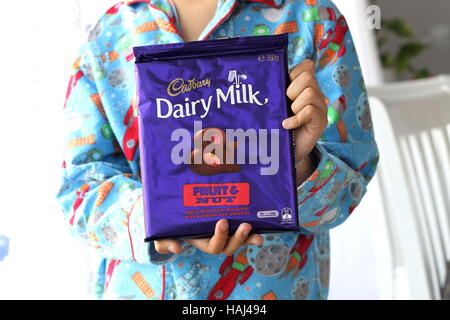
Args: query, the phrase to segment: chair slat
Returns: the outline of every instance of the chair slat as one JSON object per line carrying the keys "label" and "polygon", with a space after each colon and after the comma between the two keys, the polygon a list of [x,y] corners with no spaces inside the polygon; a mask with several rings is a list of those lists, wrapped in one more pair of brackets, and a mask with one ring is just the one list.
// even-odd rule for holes
{"label": "chair slat", "polygon": [[445,258],[442,262],[444,270],[444,276],[443,281],[445,281],[446,267],[446,261],[450,261],[450,241],[447,240],[450,239],[450,216],[448,215],[450,203],[449,202],[447,186],[445,182],[444,169],[442,163],[443,157],[438,150],[438,146],[432,134],[433,130],[421,134],[422,144],[425,151],[424,155],[427,160],[427,167],[429,171],[429,175],[431,182],[432,193],[437,211],[436,212],[436,220],[438,224],[438,227],[441,233],[441,238],[440,240],[444,249],[443,254]]}
{"label": "chair slat", "polygon": [[[450,237],[450,89],[450,76],[439,76],[431,79],[390,84],[374,88],[369,88],[370,101],[375,101],[377,108],[371,110],[373,115],[375,131],[382,158],[389,158],[380,162],[380,186],[384,189],[382,193],[385,197],[387,221],[394,224],[389,226],[389,231],[397,236],[392,236],[394,255],[402,258],[394,260],[395,267],[399,269],[406,268],[408,275],[408,284],[411,297],[420,299],[424,298],[441,299],[449,293]],[[381,126],[383,133],[377,132]]]}
{"label": "chair slat", "polygon": [[[420,249],[423,253],[425,260],[426,272],[426,276],[430,285],[432,299],[437,299],[438,273],[434,258],[434,249],[431,242],[431,233],[426,216],[423,214],[426,210],[426,203],[423,192],[420,187],[422,183],[420,177],[417,173],[417,165],[414,160],[415,156],[412,145],[414,137],[404,137],[403,139],[399,139],[402,159],[404,163],[404,169],[407,174],[407,186],[411,196],[410,200],[413,206],[413,213],[412,218],[418,230],[418,234],[411,232],[411,237],[419,237]],[[407,247],[402,250],[413,250]],[[406,261],[406,264],[413,263],[410,261]]]}
{"label": "chair slat", "polygon": [[437,181],[437,178],[433,176],[437,168],[436,165],[436,161],[433,157],[431,149],[432,142],[428,138],[427,132],[422,132],[418,134],[416,142],[420,152],[420,167],[421,165],[424,183],[422,188],[427,193],[428,205],[428,209],[424,213],[427,217],[431,232],[431,239],[433,247],[435,250],[435,261],[438,273],[439,284],[439,288],[444,284],[446,277],[446,257],[444,244],[445,240],[441,226],[440,211],[442,209],[440,201],[442,198],[440,195],[441,190]]}

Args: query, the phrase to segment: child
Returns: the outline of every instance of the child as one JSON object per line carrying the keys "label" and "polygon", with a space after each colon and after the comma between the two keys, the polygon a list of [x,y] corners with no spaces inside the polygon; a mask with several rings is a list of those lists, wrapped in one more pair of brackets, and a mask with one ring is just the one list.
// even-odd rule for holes
{"label": "child", "polygon": [[[66,136],[63,183],[58,197],[72,231],[88,245],[96,249],[102,258],[97,279],[98,296],[103,298],[168,299],[327,299],[329,272],[329,230],[345,221],[359,203],[376,168],[378,152],[374,139],[369,107],[360,68],[347,23],[330,0],[147,0],[120,3],[109,9],[90,32],[75,63],[66,98],[65,113],[71,130]],[[243,36],[277,34],[289,32],[289,66],[291,82],[286,93],[292,101],[293,116],[282,123],[284,129],[295,129],[297,164],[297,176],[300,232],[248,236],[252,225],[243,222],[233,236],[228,237],[226,220],[217,221],[214,237],[207,239],[177,241],[168,239],[149,243],[144,242],[142,191],[140,175],[136,110],[133,46]]]}

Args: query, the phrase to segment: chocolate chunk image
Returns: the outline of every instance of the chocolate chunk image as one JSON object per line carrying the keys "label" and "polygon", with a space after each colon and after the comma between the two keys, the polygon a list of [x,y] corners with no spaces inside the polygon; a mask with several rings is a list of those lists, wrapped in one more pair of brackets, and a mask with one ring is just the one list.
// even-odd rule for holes
{"label": "chocolate chunk image", "polygon": [[227,142],[224,130],[217,128],[207,128],[197,132],[194,136],[194,149],[191,154],[190,168],[195,173],[199,175],[209,176],[224,173],[234,173],[239,172],[241,168],[239,164],[230,163],[234,159],[227,159],[227,156],[235,154],[237,149],[237,142]]}

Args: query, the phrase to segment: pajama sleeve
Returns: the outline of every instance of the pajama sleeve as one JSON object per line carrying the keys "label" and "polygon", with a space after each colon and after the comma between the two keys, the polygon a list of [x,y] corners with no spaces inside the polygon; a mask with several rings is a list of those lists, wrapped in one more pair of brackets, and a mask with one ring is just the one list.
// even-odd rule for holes
{"label": "pajama sleeve", "polygon": [[65,219],[73,234],[89,247],[95,248],[100,256],[119,260],[134,261],[142,264],[163,263],[174,260],[178,255],[171,254],[163,255],[156,252],[153,243],[145,243],[142,191],[140,177],[132,171],[117,141],[102,103],[102,94],[98,91],[94,80],[96,76],[89,59],[89,49],[83,47],[80,57],[74,64],[64,107],[64,125],[65,129],[63,173],[62,182],[57,198],[62,207]]}
{"label": "pajama sleeve", "polygon": [[[360,202],[375,171],[378,160],[378,150],[375,142],[367,94],[358,59],[350,32],[345,19],[331,1],[321,1],[318,7],[310,7],[303,10],[302,18],[306,26],[303,36],[305,45],[303,54],[316,62],[316,74],[319,85],[326,98],[328,106],[328,128],[318,142],[314,151],[316,155],[318,166],[310,177],[298,189],[299,222],[302,230],[311,233],[321,232],[339,225],[347,219]],[[314,19],[313,13],[321,13],[320,19]]]}

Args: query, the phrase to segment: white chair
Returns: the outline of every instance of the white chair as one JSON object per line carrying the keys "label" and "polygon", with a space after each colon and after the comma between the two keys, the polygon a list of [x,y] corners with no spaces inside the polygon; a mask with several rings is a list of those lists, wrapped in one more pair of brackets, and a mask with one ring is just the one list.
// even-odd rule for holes
{"label": "white chair", "polygon": [[368,88],[376,137],[380,151],[380,163],[378,173],[385,210],[385,217],[389,232],[392,248],[393,263],[396,270],[395,274],[405,274],[404,280],[397,276],[396,283],[396,298],[411,299],[449,299],[450,293],[450,155],[450,76],[440,76],[429,79],[389,84],[379,87]]}

